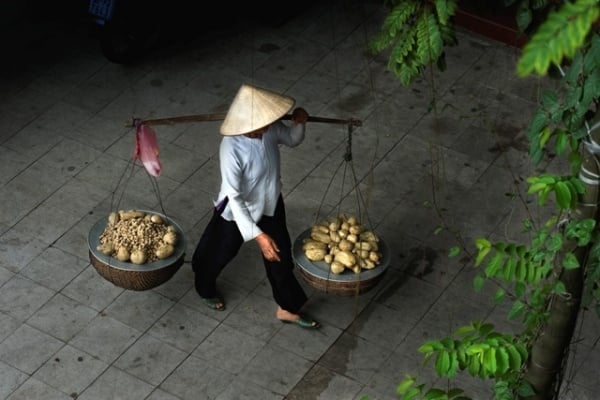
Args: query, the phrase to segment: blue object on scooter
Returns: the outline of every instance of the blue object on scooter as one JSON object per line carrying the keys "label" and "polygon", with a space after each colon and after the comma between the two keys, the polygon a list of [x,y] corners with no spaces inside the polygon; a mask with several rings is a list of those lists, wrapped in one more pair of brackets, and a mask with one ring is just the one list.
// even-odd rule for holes
{"label": "blue object on scooter", "polygon": [[112,18],[115,4],[116,0],[89,0],[89,6],[88,10],[90,14],[96,17],[96,21],[98,24],[103,25]]}

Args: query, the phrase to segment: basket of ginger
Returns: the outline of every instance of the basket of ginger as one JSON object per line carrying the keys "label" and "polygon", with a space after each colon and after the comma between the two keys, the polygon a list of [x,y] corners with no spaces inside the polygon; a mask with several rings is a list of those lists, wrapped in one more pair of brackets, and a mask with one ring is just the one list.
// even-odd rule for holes
{"label": "basket of ginger", "polygon": [[97,221],[90,230],[88,237],[89,254],[91,263],[101,276],[115,285],[126,289],[139,291],[151,289],[168,281],[183,264],[186,246],[181,227],[165,215],[156,212],[132,209],[115,211]]}
{"label": "basket of ginger", "polygon": [[389,262],[389,252],[382,238],[373,231],[362,225],[356,216],[341,214],[320,222],[314,225],[301,234],[294,244],[294,254],[295,260],[307,282],[317,289],[340,295],[350,295],[363,293],[375,286],[382,276]]}

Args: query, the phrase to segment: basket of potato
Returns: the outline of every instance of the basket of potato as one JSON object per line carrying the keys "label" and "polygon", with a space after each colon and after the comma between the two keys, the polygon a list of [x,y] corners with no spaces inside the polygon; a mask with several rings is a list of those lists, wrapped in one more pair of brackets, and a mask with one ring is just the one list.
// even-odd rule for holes
{"label": "basket of potato", "polygon": [[147,290],[162,284],[171,278],[183,263],[185,248],[185,242],[182,230],[174,221],[160,213],[149,211],[132,209],[115,211],[97,221],[89,232],[88,239],[90,261],[100,275],[117,286],[133,290]]}
{"label": "basket of potato", "polygon": [[381,278],[389,263],[389,251],[384,241],[373,231],[365,227],[354,215],[339,214],[341,215],[324,220],[312,226],[301,234],[295,241],[293,251],[295,260],[307,282],[317,289],[340,295],[350,295],[363,293],[374,287]]}

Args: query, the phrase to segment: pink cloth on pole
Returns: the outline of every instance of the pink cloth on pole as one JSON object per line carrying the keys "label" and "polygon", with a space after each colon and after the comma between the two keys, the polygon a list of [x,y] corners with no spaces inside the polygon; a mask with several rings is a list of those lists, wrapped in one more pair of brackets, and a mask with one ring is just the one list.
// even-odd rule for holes
{"label": "pink cloth on pole", "polygon": [[157,177],[161,174],[161,164],[159,160],[159,150],[155,132],[148,126],[141,122],[136,128],[136,143],[133,158],[136,159],[140,159],[144,167],[150,175]]}

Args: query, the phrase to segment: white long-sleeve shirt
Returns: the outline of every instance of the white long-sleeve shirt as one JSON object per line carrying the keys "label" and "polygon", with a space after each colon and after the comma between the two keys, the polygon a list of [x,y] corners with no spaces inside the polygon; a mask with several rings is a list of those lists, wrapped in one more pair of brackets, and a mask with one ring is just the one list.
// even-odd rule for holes
{"label": "white long-sleeve shirt", "polygon": [[244,135],[226,136],[221,141],[219,157],[220,157],[221,187],[215,206],[227,196],[228,202],[222,214],[223,218],[229,221],[235,221],[245,242],[251,240],[262,232],[257,225],[263,215],[273,216],[282,186],[280,171],[280,153],[279,148],[281,144],[291,147],[297,146],[304,140],[305,132],[305,124],[293,124],[289,126],[280,121],[275,121],[260,138],[251,138]]}

